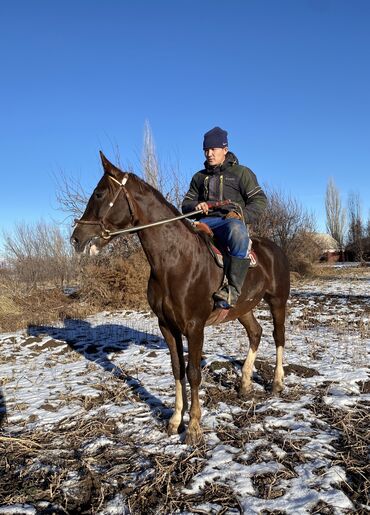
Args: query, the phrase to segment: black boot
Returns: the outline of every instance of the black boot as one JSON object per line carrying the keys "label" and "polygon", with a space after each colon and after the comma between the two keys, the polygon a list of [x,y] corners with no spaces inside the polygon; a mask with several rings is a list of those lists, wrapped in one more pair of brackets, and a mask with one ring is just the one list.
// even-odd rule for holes
{"label": "black boot", "polygon": [[234,307],[240,295],[243,284],[246,277],[250,262],[249,258],[245,259],[232,256],[228,256],[225,271],[228,284],[223,285],[213,296],[215,303],[215,307],[220,307],[224,309],[228,309]]}

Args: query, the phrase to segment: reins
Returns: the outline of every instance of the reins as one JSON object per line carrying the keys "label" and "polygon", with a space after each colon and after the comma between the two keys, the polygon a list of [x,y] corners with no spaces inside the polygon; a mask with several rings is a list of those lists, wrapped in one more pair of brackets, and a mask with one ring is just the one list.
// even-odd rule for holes
{"label": "reins", "polygon": [[[109,239],[114,236],[127,233],[133,233],[145,229],[183,219],[204,212],[201,210],[195,210],[191,212],[171,218],[161,220],[151,223],[114,231],[111,231],[105,227],[104,222],[110,210],[114,205],[121,191],[123,191],[127,200],[129,206],[131,217],[131,223],[135,222],[135,207],[129,191],[126,189],[125,185],[129,177],[126,172],[121,182],[112,176],[108,174],[108,177],[120,186],[120,187],[115,194],[112,201],[109,204],[106,212],[101,220],[94,221],[77,219],[74,220],[75,225],[81,224],[92,225],[99,225],[102,230],[100,237],[104,239]],[[211,209],[230,204],[230,200],[208,203],[210,209]]]}
{"label": "reins", "polygon": [[162,220],[148,224],[143,225],[129,228],[115,231],[108,231],[109,233],[109,237],[110,237],[121,234],[127,233],[131,233],[144,229],[152,227],[157,226],[186,218],[202,212],[202,210],[196,210],[189,213],[172,218]]}

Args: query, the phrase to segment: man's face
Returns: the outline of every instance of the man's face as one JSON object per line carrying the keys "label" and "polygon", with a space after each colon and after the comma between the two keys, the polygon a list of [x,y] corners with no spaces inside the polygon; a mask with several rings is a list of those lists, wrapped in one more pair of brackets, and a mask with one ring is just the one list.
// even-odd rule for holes
{"label": "man's face", "polygon": [[218,166],[222,164],[228,151],[228,150],[227,146],[223,148],[209,148],[204,150],[204,153],[207,161],[210,166]]}

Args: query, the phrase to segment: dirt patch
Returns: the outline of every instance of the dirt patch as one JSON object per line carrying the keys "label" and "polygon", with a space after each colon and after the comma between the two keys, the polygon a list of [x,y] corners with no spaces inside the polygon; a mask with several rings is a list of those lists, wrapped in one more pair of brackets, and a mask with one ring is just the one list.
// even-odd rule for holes
{"label": "dirt patch", "polygon": [[331,506],[326,503],[322,501],[320,501],[312,508],[310,512],[312,515],[316,514],[325,515],[335,515],[335,511]]}
{"label": "dirt patch", "polygon": [[252,478],[252,483],[254,488],[256,492],[256,496],[267,500],[270,499],[274,499],[280,497],[284,495],[286,490],[278,484],[284,479],[289,479],[295,476],[289,471],[277,471],[279,472],[257,475]]}
{"label": "dirt patch", "polygon": [[[255,368],[265,384],[269,384],[273,380],[274,374],[274,365],[266,361],[261,359],[257,359],[255,363]],[[284,366],[285,375],[294,374],[300,377],[312,377],[318,375],[320,375],[319,372],[314,369],[300,365],[294,364],[291,364]]]}
{"label": "dirt patch", "polygon": [[223,360],[225,361],[214,361],[205,367],[202,372],[204,381],[207,382],[207,381],[218,385],[224,387],[224,389],[230,391],[234,391],[237,389],[240,382],[240,379],[237,374],[235,364],[231,361]]}
{"label": "dirt patch", "polygon": [[370,393],[370,380],[366,380],[368,381],[359,381],[357,384],[359,385],[360,391],[361,393],[365,393],[366,394]]}
{"label": "dirt patch", "polygon": [[[237,496],[231,488],[215,483],[207,483],[201,494],[190,496],[185,496],[182,502],[178,504],[181,511],[187,511],[191,513],[196,513],[203,514],[210,513],[204,509],[205,503],[211,503],[213,507],[213,512],[222,515],[228,513],[233,513],[237,512],[242,513],[242,509]],[[171,512],[163,512],[167,514]]]}
{"label": "dirt patch", "polygon": [[240,405],[240,399],[239,399],[236,391],[231,389],[214,387],[205,385],[204,406],[211,409],[217,407],[220,402],[224,402],[229,405]]}
{"label": "dirt patch", "polygon": [[274,375],[274,366],[272,365],[268,362],[264,360],[260,359],[256,359],[255,363],[255,367],[259,376],[261,377],[263,384],[267,386],[269,384],[272,382]]}
{"label": "dirt patch", "polygon": [[300,365],[294,364],[289,364],[291,365],[284,366],[284,369],[285,375],[293,374],[298,376],[301,377],[307,378],[317,376],[321,375],[320,374],[317,370]]}

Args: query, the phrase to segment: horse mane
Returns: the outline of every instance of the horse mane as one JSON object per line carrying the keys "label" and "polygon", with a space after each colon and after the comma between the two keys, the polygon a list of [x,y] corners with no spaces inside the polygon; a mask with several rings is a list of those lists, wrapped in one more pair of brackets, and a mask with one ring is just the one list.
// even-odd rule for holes
{"label": "horse mane", "polygon": [[[170,209],[175,216],[178,216],[182,214],[173,204],[168,201],[160,191],[153,186],[148,183],[131,171],[129,174],[130,179],[136,184],[138,188],[141,193],[149,192],[163,204]],[[192,224],[188,220],[184,219],[180,221],[183,221],[187,228],[189,228],[193,233],[194,231]]]}

